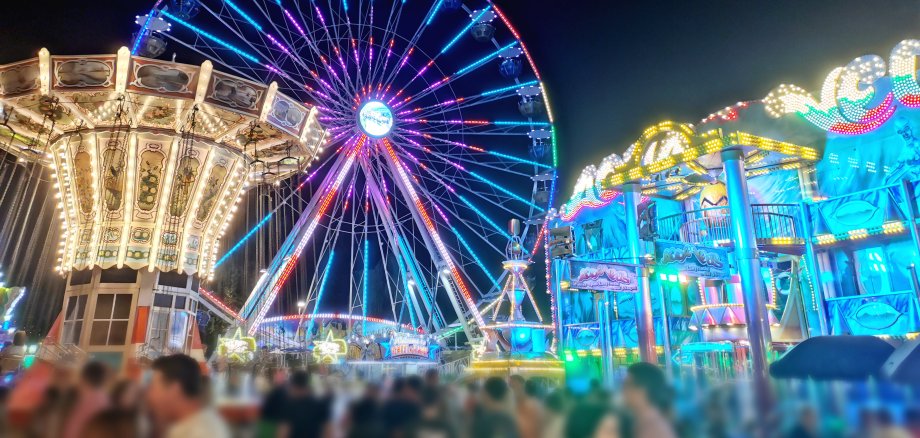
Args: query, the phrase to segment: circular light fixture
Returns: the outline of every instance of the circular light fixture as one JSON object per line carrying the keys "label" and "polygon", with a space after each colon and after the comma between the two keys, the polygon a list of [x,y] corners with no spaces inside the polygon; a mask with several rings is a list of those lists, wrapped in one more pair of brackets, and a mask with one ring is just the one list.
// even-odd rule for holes
{"label": "circular light fixture", "polygon": [[365,102],[360,109],[358,116],[358,121],[361,128],[368,136],[379,138],[384,137],[389,134],[393,126],[394,121],[391,109],[385,103],[375,100]]}

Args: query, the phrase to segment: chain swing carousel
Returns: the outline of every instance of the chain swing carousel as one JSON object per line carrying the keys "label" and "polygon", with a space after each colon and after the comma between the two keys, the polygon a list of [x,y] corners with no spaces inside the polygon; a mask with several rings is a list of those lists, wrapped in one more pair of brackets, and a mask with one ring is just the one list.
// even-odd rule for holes
{"label": "chain swing carousel", "polygon": [[[132,56],[128,47],[113,55],[53,56],[43,48],[39,57],[0,67],[0,95],[7,121],[3,128],[12,140],[3,146],[20,160],[51,168],[62,228],[55,269],[67,278],[63,307],[43,345],[43,355],[51,361],[91,356],[120,368],[133,366],[137,359],[172,352],[186,352],[204,358],[194,318],[202,301],[198,291],[199,277],[207,278],[214,264],[220,240],[250,179],[267,177],[263,172],[253,175],[248,163],[259,160],[274,169],[273,178],[281,178],[304,171],[327,135],[316,120],[316,112],[279,92],[276,85],[261,84],[214,70],[209,62],[196,66]],[[265,134],[254,139],[254,130]]]}

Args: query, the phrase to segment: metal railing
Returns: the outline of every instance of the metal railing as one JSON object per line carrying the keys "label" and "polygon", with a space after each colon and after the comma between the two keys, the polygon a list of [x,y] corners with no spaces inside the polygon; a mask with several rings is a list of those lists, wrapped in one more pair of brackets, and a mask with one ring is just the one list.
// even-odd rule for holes
{"label": "metal railing", "polygon": [[799,221],[800,216],[798,204],[752,204],[752,214],[754,223],[755,235],[757,239],[785,238],[801,238],[801,228]]}
{"label": "metal railing", "polygon": [[471,359],[469,355],[460,359],[437,366],[438,374],[442,376],[457,377],[462,375],[470,365]]}
{"label": "metal railing", "polygon": [[55,364],[81,364],[87,360],[87,353],[73,344],[63,344],[46,342],[41,345],[36,356],[40,359]]}
{"label": "metal railing", "polygon": [[[732,221],[728,207],[723,206],[689,211],[663,217],[657,219],[656,228],[657,238],[662,239],[709,246],[730,242],[732,238]],[[798,204],[754,204],[751,206],[754,225],[756,239],[800,239],[799,210]]]}

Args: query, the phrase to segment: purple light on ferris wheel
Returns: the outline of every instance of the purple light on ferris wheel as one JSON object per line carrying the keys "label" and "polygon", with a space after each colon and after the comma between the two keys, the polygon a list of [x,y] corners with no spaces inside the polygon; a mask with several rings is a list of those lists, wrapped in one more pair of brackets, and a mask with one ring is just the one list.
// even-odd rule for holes
{"label": "purple light on ferris wheel", "polygon": [[290,56],[292,56],[292,54],[288,47],[274,38],[274,36],[268,33],[265,34],[272,43],[280,49],[286,54]]}
{"label": "purple light on ferris wheel", "polygon": [[288,19],[294,26],[302,36],[306,37],[306,36],[305,32],[301,26],[288,10],[286,8],[282,10],[284,11],[283,12]]}
{"label": "purple light on ferris wheel", "polygon": [[433,204],[435,209],[445,222],[445,223],[449,224],[450,222],[448,218],[442,210],[438,204],[435,203]]}
{"label": "purple light on ferris wheel", "polygon": [[319,7],[314,5],[314,8],[318,16],[323,27],[326,27],[326,23],[323,15]]}

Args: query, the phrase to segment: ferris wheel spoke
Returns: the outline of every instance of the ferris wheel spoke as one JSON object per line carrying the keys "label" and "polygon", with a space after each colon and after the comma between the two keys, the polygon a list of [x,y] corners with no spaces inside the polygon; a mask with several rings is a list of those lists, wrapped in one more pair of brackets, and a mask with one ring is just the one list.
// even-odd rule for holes
{"label": "ferris wheel spoke", "polygon": [[[322,63],[316,61],[317,50],[304,30],[290,12],[279,3],[277,5],[287,20],[276,20],[269,13],[267,9],[254,0],[253,2],[259,10],[264,18],[272,27],[279,36],[263,31],[259,25],[257,29],[265,35],[276,49],[281,51],[295,62],[297,66],[308,72],[314,72]],[[287,25],[288,21],[295,27],[309,49],[307,53],[311,55],[309,64],[301,54],[303,46],[297,46],[296,41],[289,35],[295,35]],[[324,85],[315,74],[308,75],[316,82],[317,86],[321,89]],[[278,27],[278,22],[285,23],[285,32]],[[298,71],[300,77],[309,77],[302,71]],[[326,86],[332,93],[338,91],[330,86]],[[240,13],[246,14],[241,9]],[[301,84],[305,87],[309,85]]]}
{"label": "ferris wheel spoke", "polygon": [[[431,22],[441,5],[442,1],[440,0],[433,3],[428,12],[419,24],[413,35],[409,40],[404,56],[408,57],[411,51],[415,49],[420,39]],[[397,69],[382,83],[387,87],[391,85],[398,75],[399,69]],[[419,76],[433,64],[433,59],[424,68],[419,70],[415,77]],[[408,82],[411,83],[416,78],[414,78]],[[400,69],[403,68],[400,64]]]}
{"label": "ferris wheel spoke", "polygon": [[[463,178],[468,181],[477,180],[481,183],[485,183],[489,187],[503,194],[507,197],[542,212],[544,209],[533,202],[495,182],[478,172],[466,169],[462,166],[436,154],[428,154],[428,156],[433,156],[439,159],[445,163],[459,170],[464,174],[469,175],[472,179]],[[437,174],[444,177],[442,173],[435,171],[431,166],[427,166],[426,170]],[[457,174],[452,177],[457,179]],[[475,192],[477,191],[469,190]]]}
{"label": "ferris wheel spoke", "polygon": [[[248,62],[253,72],[259,71],[252,67],[251,64],[258,65],[260,69],[280,76],[287,80],[295,81],[292,77],[277,66],[272,56],[265,53],[255,44],[244,37],[234,19],[225,19],[219,14],[206,6],[202,5],[207,12],[220,22],[239,38],[245,42],[250,51],[241,49],[218,37],[190,23],[175,16],[164,10],[159,12],[171,21],[179,24],[194,32],[197,40],[207,40],[237,55]],[[241,73],[233,63],[228,62],[222,58],[213,46],[207,45],[208,51],[213,53],[216,60],[225,66],[232,69],[237,73]],[[194,45],[190,45],[167,33],[163,33],[169,38],[207,57],[209,55]],[[256,81],[266,75],[257,73],[252,75],[242,74],[243,76]],[[307,89],[306,91],[315,97],[320,97]],[[230,25],[231,20],[235,25]]]}
{"label": "ferris wheel spoke", "polygon": [[461,68],[455,72],[436,82],[431,86],[395,104],[394,110],[402,106],[411,104],[428,95],[438,90],[447,86],[481,67],[497,57],[506,50],[514,47],[519,43],[516,41],[502,47],[497,50]]}
{"label": "ferris wheel spoke", "polygon": [[[435,155],[452,166],[457,167],[457,162],[488,168],[501,172],[514,174],[526,178],[531,178],[533,174],[514,169],[522,167],[551,169],[553,167],[525,159],[502,153],[486,150],[481,148],[443,139],[438,142],[430,142],[429,144],[435,147],[439,145],[455,148],[459,146],[462,150],[463,154],[454,153],[452,160],[446,157],[453,151],[443,151],[422,145],[408,137],[397,134],[404,142],[403,146],[417,150],[423,153]],[[495,162],[488,162],[476,159],[476,156],[484,156],[495,158]],[[511,162],[502,161],[497,158],[502,158]],[[429,141],[436,137],[428,137]]]}
{"label": "ferris wheel spoke", "polygon": [[511,97],[516,96],[518,90],[524,87],[539,85],[539,81],[533,80],[512,85],[488,90],[468,97],[459,97],[430,105],[417,107],[409,109],[405,109],[396,114],[400,116],[410,116],[418,118],[429,118],[439,114],[446,114],[448,109],[453,110],[464,110],[480,106]]}
{"label": "ferris wheel spoke", "polygon": [[[396,37],[398,36],[397,31],[402,15],[402,3],[393,2],[391,6],[384,30],[382,41],[390,40],[390,44],[389,49],[392,50]],[[377,73],[374,76],[374,81],[382,83],[387,82],[382,78],[386,77],[386,66],[381,70],[376,70]],[[399,56],[400,62],[405,55],[405,51],[404,51],[403,55]],[[405,50],[409,51],[409,47],[413,45],[410,43]]]}
{"label": "ferris wheel spoke", "polygon": [[[506,239],[510,237],[506,231],[480,209],[473,204],[469,198],[458,192],[457,188],[460,188],[489,203],[503,210],[508,213],[513,217],[521,217],[520,213],[513,210],[508,207],[502,202],[496,201],[487,197],[480,191],[476,191],[464,184],[458,184],[456,177],[446,175],[430,168],[426,167],[424,172],[418,172],[422,179],[427,179],[426,174],[431,177],[430,180],[437,183],[446,189],[446,193],[450,193],[449,197],[455,197],[464,205],[475,213],[489,225],[494,230]],[[412,158],[404,155],[400,155],[405,159],[412,160]],[[448,180],[453,182],[448,184]]]}
{"label": "ferris wheel spoke", "polygon": [[[390,238],[391,244],[401,260],[401,264],[407,270],[401,271],[401,275],[411,276],[412,283],[405,279],[407,296],[411,297],[415,295],[412,287],[413,283],[417,286],[421,286],[418,291],[418,295],[421,296],[426,309],[430,315],[437,315],[437,306],[432,306],[430,287],[425,277],[420,274],[420,268],[417,264],[417,258],[405,241],[404,236],[410,236],[415,235],[404,228],[409,223],[415,223],[411,221],[395,221],[393,212],[385,202],[380,188],[373,180],[369,180],[368,184],[370,188],[371,198],[376,206],[375,210],[380,220],[386,224],[385,229],[391,233]],[[413,303],[418,319],[424,319],[416,299]],[[443,317],[433,317],[439,329],[443,322]]]}
{"label": "ferris wheel spoke", "polygon": [[[452,46],[458,42],[472,27],[489,9],[492,6],[488,6],[475,17],[476,18],[471,17],[471,21],[460,30],[454,37],[449,40],[443,48],[431,58],[426,66],[422,69],[400,89],[400,93],[404,91],[430,67],[435,64],[436,60],[442,55],[448,52]],[[440,5],[441,1],[437,3]]]}
{"label": "ferris wheel spoke", "polygon": [[[498,281],[482,261],[474,249],[470,245],[459,230],[451,224],[451,220],[444,214],[445,210],[451,213],[451,215],[467,229],[500,255],[504,251],[495,246],[492,239],[475,231],[483,228],[483,224],[474,224],[460,214],[454,209],[446,205],[446,203],[441,201],[444,197],[432,196],[426,189],[422,188],[423,193],[430,203],[435,206],[437,210],[452,233],[457,239],[477,267],[491,280],[493,285],[497,287]],[[463,256],[464,252],[457,252]]]}

